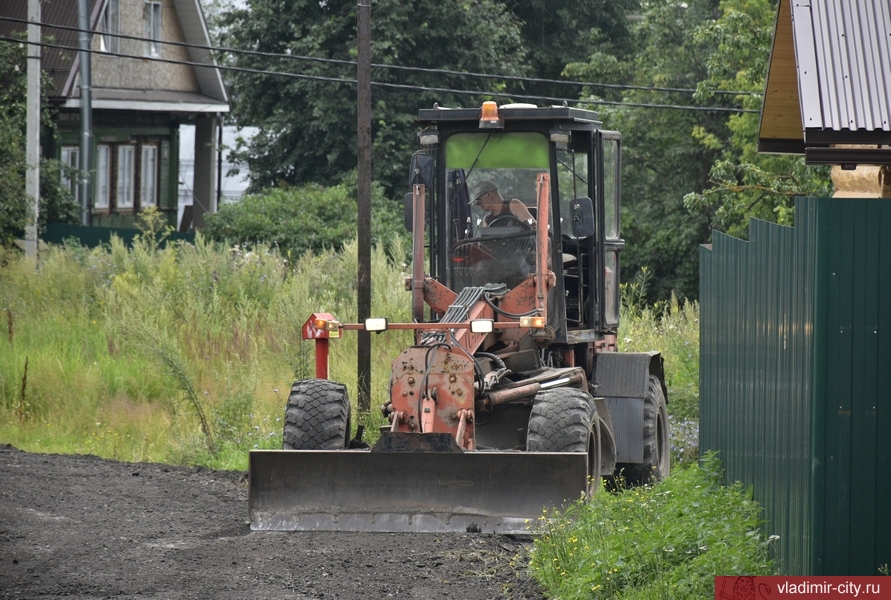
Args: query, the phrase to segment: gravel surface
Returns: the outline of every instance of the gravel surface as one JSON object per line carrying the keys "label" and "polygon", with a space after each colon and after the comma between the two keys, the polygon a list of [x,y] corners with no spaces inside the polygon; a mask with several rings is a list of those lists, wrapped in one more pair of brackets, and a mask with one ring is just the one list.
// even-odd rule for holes
{"label": "gravel surface", "polygon": [[0,444],[0,598],[105,598],[122,597],[144,599],[361,599],[396,598],[486,600],[502,598],[541,600],[544,596],[523,565],[529,542],[504,536],[472,534],[389,534],[301,532],[251,532],[248,522],[247,478],[245,473],[141,463],[120,463],[95,457],[31,454]]}

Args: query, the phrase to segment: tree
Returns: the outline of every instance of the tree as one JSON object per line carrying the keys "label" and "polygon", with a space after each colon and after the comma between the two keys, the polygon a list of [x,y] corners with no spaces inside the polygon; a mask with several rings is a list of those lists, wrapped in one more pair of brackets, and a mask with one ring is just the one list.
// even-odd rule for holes
{"label": "tree", "polygon": [[[26,59],[27,45],[0,44],[0,245],[10,245],[14,239],[21,237],[26,223],[27,206],[30,201],[26,193],[26,158],[25,147],[27,98],[26,85]],[[38,225],[40,229],[48,222],[78,223],[80,209],[69,192],[60,184],[63,172],[71,178],[75,175],[57,160],[41,159],[40,170],[40,200]],[[44,94],[40,102],[44,108],[41,114],[41,126],[44,136],[52,136],[55,131],[51,112],[47,107]],[[49,80],[45,77],[42,86],[44,90],[48,88]]]}
{"label": "tree", "polygon": [[[801,156],[762,155],[757,153],[757,138],[759,122],[757,113],[739,113],[728,118],[727,125],[730,135],[724,139],[705,129],[698,129],[694,133],[700,144],[717,149],[721,154],[710,169],[708,186],[703,190],[690,192],[685,198],[685,203],[692,211],[708,211],[712,227],[738,237],[747,237],[749,219],[753,217],[791,226],[793,220],[795,196],[828,196],[832,194],[828,167],[808,167]],[[695,36],[719,50],[707,61],[708,78],[700,83],[698,97],[712,99],[717,91],[730,90],[757,93],[740,95],[734,99],[739,107],[759,110],[767,72],[769,52],[776,12],[776,3],[768,0],[723,0],[721,17],[700,27]]]}
{"label": "tree", "polygon": [[[627,106],[598,106],[606,128],[619,130],[623,135],[622,232],[628,244],[622,256],[623,279],[629,280],[645,265],[652,276],[648,300],[667,299],[673,293],[682,298],[696,298],[698,294],[698,245],[708,240],[710,230],[707,211],[690,212],[683,204],[684,195],[691,191],[705,189],[710,167],[720,155],[719,150],[696,143],[692,136],[696,129],[706,129],[726,137],[726,114],[695,107],[722,105],[731,108],[732,104],[720,98],[705,102],[694,97],[692,93],[651,89],[611,89],[592,86],[586,97],[596,100],[622,103]],[[634,46],[631,52],[617,53],[607,43],[596,48],[586,63],[570,63],[565,70],[568,76],[596,83],[631,85],[647,88],[695,89],[698,83],[707,77],[706,63],[715,48],[705,40],[695,39],[693,34],[703,23],[718,16],[718,0],[653,0],[642,4],[640,13],[630,15]],[[632,104],[647,105],[692,106],[688,109],[639,107]]]}
{"label": "tree", "polygon": [[[235,54],[230,60],[234,66],[302,75],[316,79],[239,73],[229,75],[234,115],[240,124],[259,126],[262,132],[235,153],[251,170],[253,192],[285,182],[294,185],[310,182],[333,184],[356,166],[356,84],[331,81],[338,78],[355,80],[356,65],[293,59],[287,60]],[[522,76],[525,57],[517,20],[496,0],[418,0],[411,2],[380,0],[373,3],[372,30],[372,57],[373,63],[461,71],[480,71]],[[304,0],[252,0],[247,8],[229,10],[221,19],[222,45],[250,50],[347,61],[356,60],[356,2]],[[385,192],[393,197],[407,185],[407,162],[416,144],[414,120],[420,107],[476,105],[479,99],[424,88],[470,88],[464,76],[375,68],[371,76],[374,82],[415,88],[374,86],[372,93],[373,178],[384,186]]]}
{"label": "tree", "polygon": [[[623,235],[629,243],[623,257],[623,270],[626,281],[646,265],[652,276],[648,300],[667,299],[671,294],[694,299],[698,294],[698,245],[708,241],[713,227],[744,238],[750,216],[791,224],[793,196],[807,194],[828,196],[826,170],[806,167],[802,158],[758,155],[757,130],[776,9],[774,0],[652,0],[641,4],[641,14],[632,16],[635,47],[631,53],[617,53],[607,44],[593,51],[587,62],[568,64],[566,74],[592,82],[692,90],[696,93],[649,89],[608,89],[592,86],[589,98],[624,103],[618,107],[601,109],[604,124],[623,133]],[[633,108],[631,103],[688,106],[692,109]],[[699,110],[695,107],[717,107],[730,112]]]}
{"label": "tree", "polygon": [[[558,2],[543,0],[501,0],[507,9],[522,22],[521,37],[527,51],[528,71],[534,78],[560,80],[567,64],[574,63],[596,51],[624,58],[634,49],[634,43],[628,15],[637,12],[640,4],[638,0],[565,0]],[[580,93],[580,89],[565,84],[539,83],[527,83],[520,87],[525,94],[561,98],[568,98]]]}

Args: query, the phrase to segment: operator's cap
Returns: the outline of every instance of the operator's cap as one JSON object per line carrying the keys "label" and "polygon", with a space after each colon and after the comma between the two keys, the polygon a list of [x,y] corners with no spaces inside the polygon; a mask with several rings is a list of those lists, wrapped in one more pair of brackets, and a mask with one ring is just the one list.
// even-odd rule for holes
{"label": "operator's cap", "polygon": [[498,190],[497,186],[493,182],[489,181],[483,181],[476,187],[474,191],[473,198],[470,203],[472,205],[476,203],[483,194],[493,192],[497,192]]}

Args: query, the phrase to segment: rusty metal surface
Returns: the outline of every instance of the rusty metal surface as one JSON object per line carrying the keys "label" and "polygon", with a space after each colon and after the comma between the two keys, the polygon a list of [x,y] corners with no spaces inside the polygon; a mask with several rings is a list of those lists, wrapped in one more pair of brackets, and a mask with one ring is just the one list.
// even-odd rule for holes
{"label": "rusty metal surface", "polygon": [[332,451],[292,451],[260,450],[250,453],[250,517],[252,530],[374,531],[381,532],[476,532],[514,534],[526,533],[545,508],[559,507],[580,497],[586,489],[587,457],[584,453],[469,452],[465,453],[380,453],[354,450]]}
{"label": "rusty metal surface", "polygon": [[[439,346],[431,347],[415,346],[403,351],[393,363],[391,391],[392,409],[406,413],[405,422],[398,425],[397,431],[413,433],[447,432],[456,436],[460,418],[459,411],[465,409],[474,410],[474,364],[472,359],[462,348]],[[433,401],[425,403],[425,399]]]}

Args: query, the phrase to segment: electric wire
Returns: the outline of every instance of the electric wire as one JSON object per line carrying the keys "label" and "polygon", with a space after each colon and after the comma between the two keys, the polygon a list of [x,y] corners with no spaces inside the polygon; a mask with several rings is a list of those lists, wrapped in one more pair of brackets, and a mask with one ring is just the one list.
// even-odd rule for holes
{"label": "electric wire", "polygon": [[[474,90],[464,90],[374,81],[370,85],[385,88],[431,92],[480,97],[497,97],[518,100],[536,100],[569,104],[681,110],[705,112],[758,113],[758,110],[727,107],[717,107],[608,101],[594,98],[566,98]],[[357,79],[328,77],[298,73],[253,69],[223,65],[209,65],[205,63],[152,56],[130,55],[90,49],[88,53],[144,61],[150,61],[206,68],[213,66],[219,70],[260,75],[277,76],[353,85],[357,84]],[[45,42],[33,43],[37,46],[78,52],[80,48]],[[6,36],[0,36],[0,41],[24,44],[29,42]]]}
{"label": "electric wire", "polygon": [[[626,84],[617,84],[525,77],[508,75],[492,74],[387,64],[371,63],[373,68],[445,75],[463,76],[526,83],[539,83],[623,90],[650,91],[673,93],[695,94],[697,89],[656,86],[642,86]],[[156,43],[173,46],[204,50],[219,54],[227,53],[270,58],[298,60],[356,67],[357,61],[306,56],[287,53],[277,53],[218,46],[211,46],[168,40],[150,40]],[[117,33],[95,31],[89,30],[87,33],[143,42],[150,41],[146,38]],[[761,97],[763,93],[751,91],[709,90],[714,95],[748,96]],[[45,23],[40,26],[69,31],[81,32],[81,28]],[[28,20],[0,16],[0,20],[28,24]]]}

